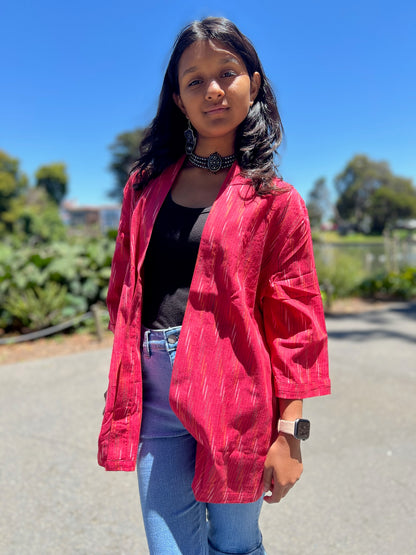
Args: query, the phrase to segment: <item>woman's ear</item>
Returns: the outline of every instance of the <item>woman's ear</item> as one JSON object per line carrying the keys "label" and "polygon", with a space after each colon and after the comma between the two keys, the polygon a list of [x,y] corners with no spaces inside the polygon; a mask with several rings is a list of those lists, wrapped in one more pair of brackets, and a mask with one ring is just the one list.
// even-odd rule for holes
{"label": "woman's ear", "polygon": [[173,93],[173,99],[175,103],[186,117],[187,117],[187,114],[185,108],[181,99],[180,95]]}
{"label": "woman's ear", "polygon": [[251,78],[250,93],[250,103],[252,104],[256,98],[258,94],[261,84],[261,77],[259,73],[260,72],[254,72]]}

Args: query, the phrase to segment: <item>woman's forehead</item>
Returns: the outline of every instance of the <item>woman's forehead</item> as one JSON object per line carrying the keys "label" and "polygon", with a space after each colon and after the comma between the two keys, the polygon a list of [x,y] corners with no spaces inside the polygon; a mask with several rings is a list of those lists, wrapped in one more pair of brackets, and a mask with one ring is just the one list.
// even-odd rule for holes
{"label": "woman's forehead", "polygon": [[219,62],[235,62],[245,65],[242,59],[238,54],[226,44],[220,41],[208,39],[204,40],[200,40],[193,43],[185,49],[179,61],[178,70],[179,76],[182,76],[198,67],[209,59],[214,59]]}

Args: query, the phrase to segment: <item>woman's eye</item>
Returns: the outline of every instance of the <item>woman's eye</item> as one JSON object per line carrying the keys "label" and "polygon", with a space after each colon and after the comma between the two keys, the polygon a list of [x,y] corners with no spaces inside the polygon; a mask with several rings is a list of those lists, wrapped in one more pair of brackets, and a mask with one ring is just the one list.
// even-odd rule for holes
{"label": "woman's eye", "polygon": [[232,77],[236,75],[234,71],[230,70],[223,73],[224,78],[225,77]]}
{"label": "woman's eye", "polygon": [[188,85],[188,87],[190,87],[200,84],[200,80],[199,79],[195,79],[191,81]]}

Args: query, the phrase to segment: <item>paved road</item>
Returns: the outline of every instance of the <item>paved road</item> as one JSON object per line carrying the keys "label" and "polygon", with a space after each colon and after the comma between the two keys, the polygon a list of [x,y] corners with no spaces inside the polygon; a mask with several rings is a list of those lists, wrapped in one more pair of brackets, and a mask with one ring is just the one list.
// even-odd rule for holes
{"label": "paved road", "polygon": [[[416,554],[416,489],[414,475],[416,464],[416,307],[414,303],[393,305],[386,310],[329,319],[333,396],[305,401],[305,412],[313,422],[311,439],[303,445],[305,472],[295,489],[281,504],[263,507],[262,519],[264,542],[269,554],[302,555],[353,555]],[[1,450],[0,481],[1,493],[0,554],[62,554],[114,555],[147,553],[139,507],[135,473],[107,473],[96,465],[96,443],[110,354],[107,349],[68,356],[0,366],[0,428]]]}

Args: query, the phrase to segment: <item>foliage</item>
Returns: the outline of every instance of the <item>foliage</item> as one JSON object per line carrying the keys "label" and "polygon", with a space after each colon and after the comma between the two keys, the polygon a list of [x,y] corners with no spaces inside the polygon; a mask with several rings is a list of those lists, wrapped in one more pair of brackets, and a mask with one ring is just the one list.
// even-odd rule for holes
{"label": "foliage", "polygon": [[339,217],[339,223],[347,222],[353,229],[366,233],[382,233],[386,227],[393,227],[397,219],[416,217],[416,190],[411,180],[393,174],[387,162],[376,162],[363,155],[358,155],[349,161],[344,169],[335,179],[335,185],[339,195],[336,206]]}
{"label": "foliage", "polygon": [[328,243],[345,244],[349,244],[353,243],[358,245],[363,244],[367,245],[374,244],[383,244],[384,240],[384,237],[380,235],[374,236],[375,235],[370,236],[360,233],[350,233],[346,235],[341,235],[335,231],[313,231],[312,235],[314,243]]}
{"label": "foliage", "polygon": [[381,299],[401,299],[408,300],[416,297],[416,267],[410,267],[398,272],[384,272],[372,277],[363,280],[357,288],[356,292],[362,296]]}
{"label": "foliage", "polygon": [[27,189],[28,184],[28,180],[25,174],[20,171],[18,159],[13,158],[0,149],[0,233],[9,230],[7,222],[4,218],[10,208],[10,203]]}
{"label": "foliage", "polygon": [[51,164],[42,166],[37,170],[35,175],[36,181],[36,186],[44,188],[51,200],[59,206],[67,193],[68,185],[68,177],[65,163],[53,163]]}
{"label": "foliage", "polygon": [[123,194],[123,190],[129,175],[132,166],[138,158],[140,144],[143,138],[144,129],[138,128],[137,129],[119,134],[116,138],[115,142],[110,146],[112,157],[112,161],[110,165],[110,171],[115,175],[115,184],[113,189],[109,191],[109,196],[121,201]]}
{"label": "foliage", "polygon": [[[74,329],[75,333],[80,333],[87,332],[91,334],[96,334],[97,330],[97,325],[95,319],[92,317],[90,317],[78,324],[75,330]],[[107,330],[109,323],[109,315],[107,310],[99,310],[98,314],[99,324],[102,330]]]}
{"label": "foliage", "polygon": [[371,201],[371,209],[373,221],[373,232],[383,232],[386,227],[391,227],[399,220],[416,216],[416,193],[411,194],[405,191],[401,193],[393,189],[382,185],[373,195]]}
{"label": "foliage", "polygon": [[57,204],[49,199],[47,191],[42,187],[29,187],[27,177],[19,171],[19,161],[0,150],[0,232],[16,241],[25,241],[34,244],[47,241],[60,240],[65,237],[65,228],[60,216]]}
{"label": "foliage", "polygon": [[[28,325],[28,321],[32,319],[32,313],[36,314],[37,322],[42,311],[42,307],[38,306],[35,311],[36,304],[42,305],[51,287],[59,287],[60,295],[65,290],[65,301],[59,310],[59,315],[56,319],[60,321],[85,312],[95,303],[105,301],[115,242],[107,238],[101,240],[75,241],[71,244],[60,242],[39,245],[35,248],[24,248],[16,250],[11,246],[3,245],[0,251],[0,327],[8,331],[19,330]],[[19,295],[23,297],[28,290],[35,292],[29,296],[25,315],[19,307],[20,313],[16,314],[9,302],[11,293],[14,301]],[[50,315],[55,320],[55,308],[49,303]]]}
{"label": "foliage", "polygon": [[45,190],[31,187],[27,189],[24,193],[12,200],[9,207],[9,211],[3,214],[3,220],[9,230],[14,236],[22,241],[28,240],[31,244],[35,244],[39,242],[48,242],[56,240],[64,240],[66,233],[65,227],[60,216],[58,208],[55,203],[50,200]]}
{"label": "foliage", "polygon": [[67,288],[56,283],[51,282],[47,287],[43,288],[38,286],[21,291],[16,288],[12,288],[9,292],[4,304],[4,310],[8,312],[13,320],[17,320],[19,326],[26,327],[30,329],[40,329],[61,322],[61,313],[66,303]]}
{"label": "foliage", "polygon": [[310,192],[307,207],[310,223],[312,228],[319,227],[323,220],[328,214],[331,205],[330,200],[330,195],[325,178],[321,177],[315,181],[313,188]]}
{"label": "foliage", "polygon": [[342,252],[337,249],[332,251],[330,255],[320,249],[315,249],[315,260],[318,278],[320,284],[322,289],[326,289],[327,293],[333,298],[340,298],[349,296],[356,288],[363,278],[365,274],[362,262],[358,257],[353,254]]}

